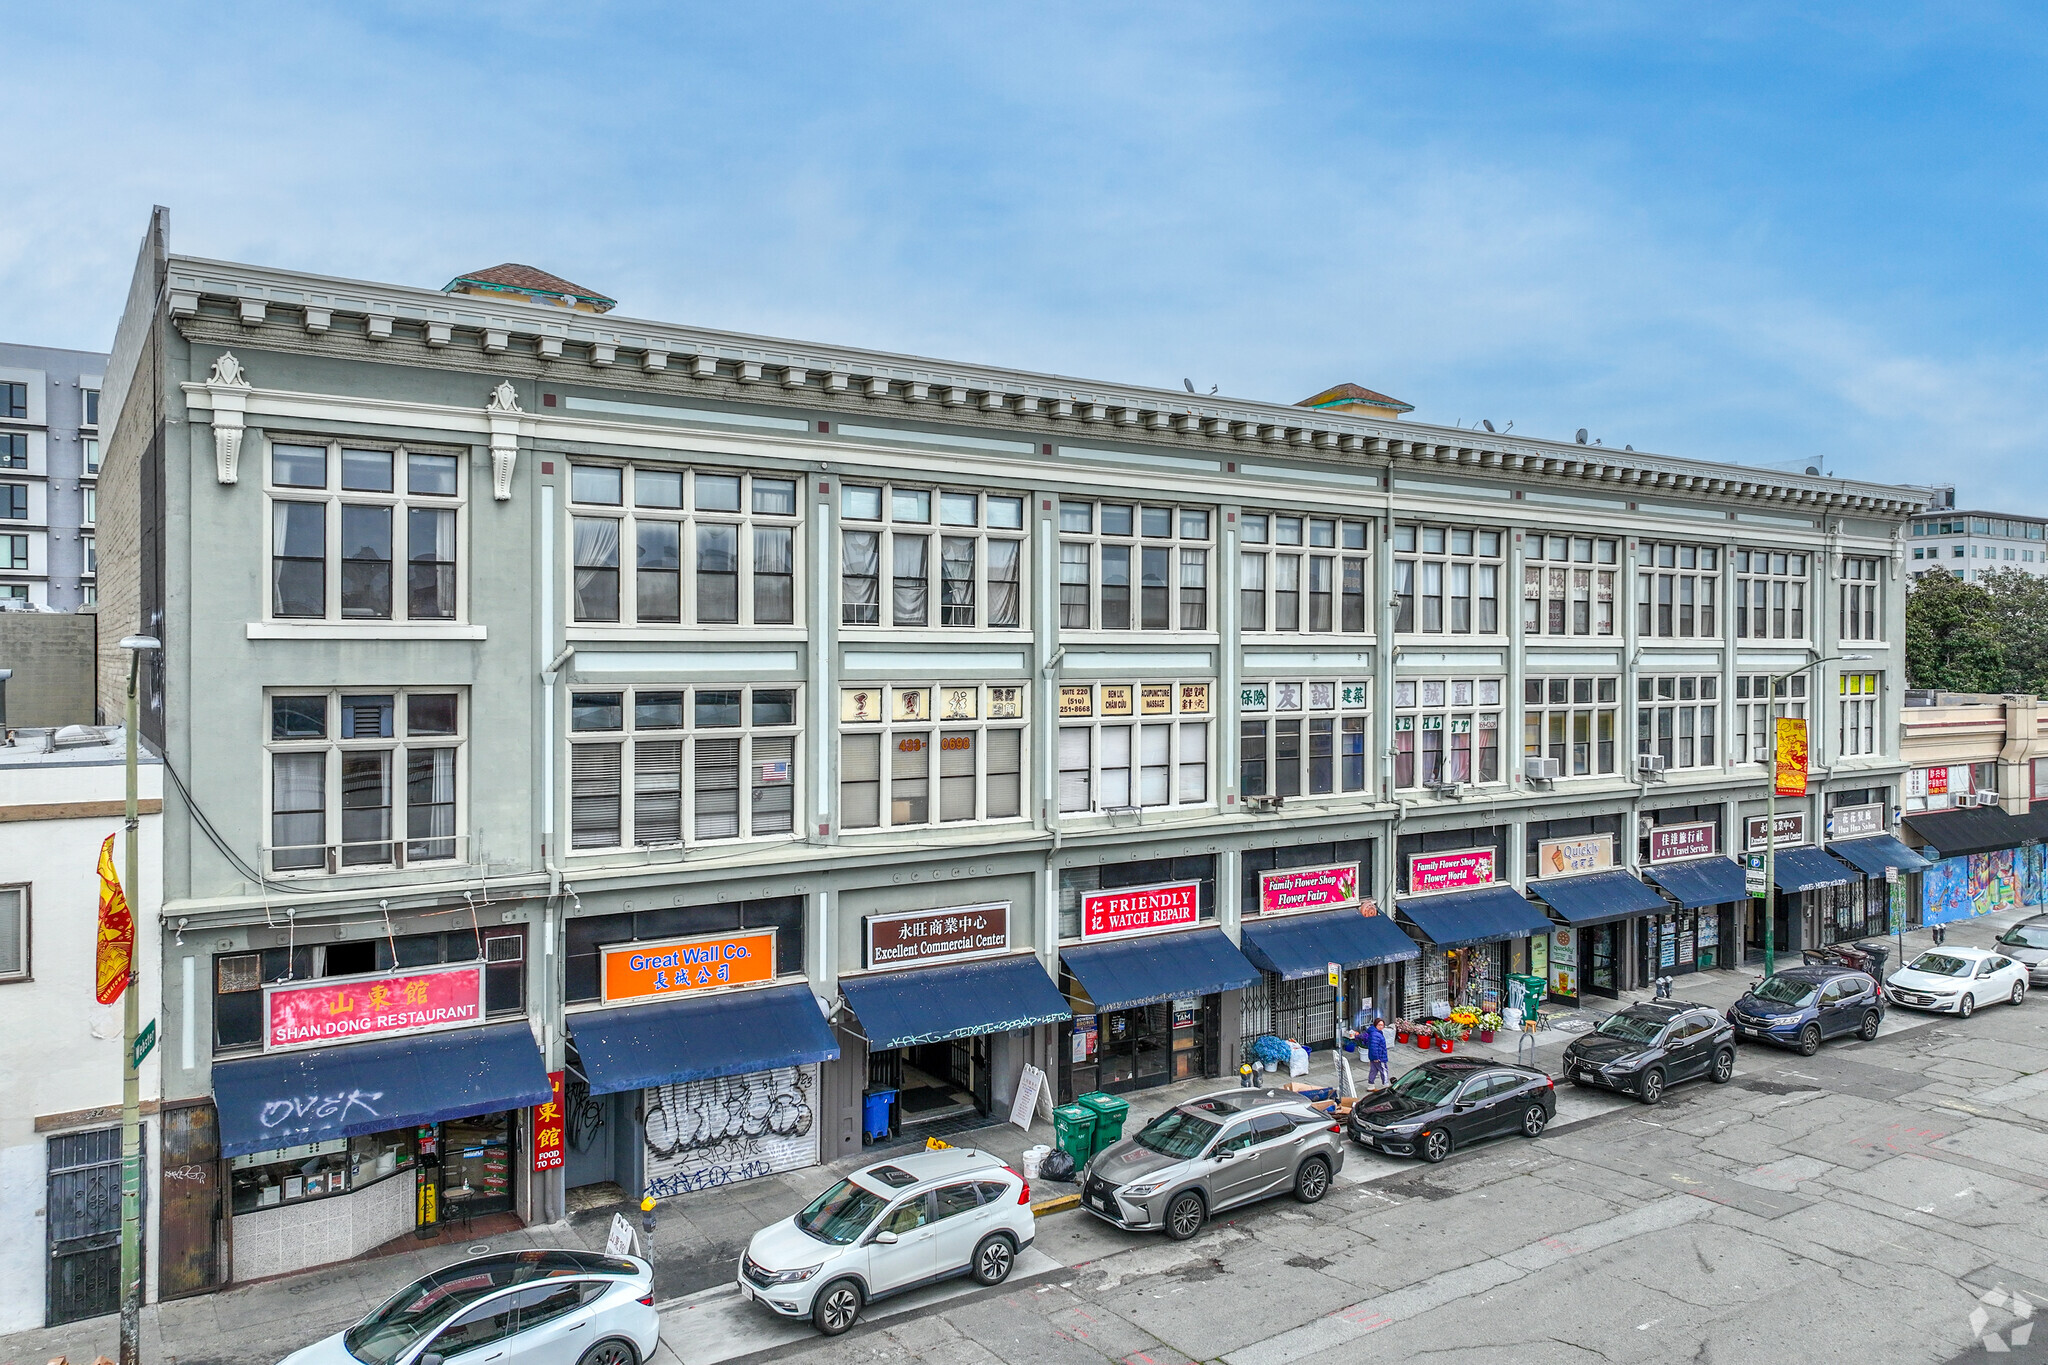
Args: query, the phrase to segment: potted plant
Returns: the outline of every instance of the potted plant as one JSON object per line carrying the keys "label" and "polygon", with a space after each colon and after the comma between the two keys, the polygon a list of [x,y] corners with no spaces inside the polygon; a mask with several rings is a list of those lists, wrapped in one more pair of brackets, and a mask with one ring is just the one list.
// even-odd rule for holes
{"label": "potted plant", "polygon": [[1405,1020],[1396,1020],[1395,1025],[1395,1042],[1403,1044],[1409,1043],[1411,1035],[1409,1023]]}
{"label": "potted plant", "polygon": [[1414,1041],[1418,1050],[1428,1051],[1436,1045],[1435,1031],[1435,1021],[1416,1021],[1414,1029]]}
{"label": "potted plant", "polygon": [[1445,1053],[1451,1053],[1454,1049],[1454,1039],[1462,1031],[1460,1026],[1450,1020],[1440,1020],[1434,1026],[1439,1050]]}
{"label": "potted plant", "polygon": [[1450,1017],[1450,1023],[1456,1027],[1462,1040],[1470,1041],[1472,1029],[1478,1024],[1479,1017],[1476,1012],[1468,1008],[1461,1008],[1453,1011]]}
{"label": "potted plant", "polygon": [[1491,1043],[1503,1022],[1502,1017],[1498,1012],[1487,1011],[1480,1014],[1477,1025],[1480,1031],[1480,1042]]}

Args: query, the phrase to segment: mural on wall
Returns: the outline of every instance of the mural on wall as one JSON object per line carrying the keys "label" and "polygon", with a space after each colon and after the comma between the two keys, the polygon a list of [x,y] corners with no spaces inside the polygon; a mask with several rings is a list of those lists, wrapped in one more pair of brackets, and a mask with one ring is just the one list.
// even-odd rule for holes
{"label": "mural on wall", "polygon": [[2019,850],[2006,850],[1941,859],[1922,874],[1923,924],[1940,924],[2042,902],[2044,882],[2048,882],[2048,850],[2038,846]]}
{"label": "mural on wall", "polygon": [[671,1084],[643,1091],[646,1194],[661,1198],[812,1165],[818,1160],[814,1100],[819,1076],[816,1064],[743,1075]]}
{"label": "mural on wall", "polygon": [[2014,851],[2019,879],[2021,905],[2036,906],[2048,900],[2048,846],[2036,845]]}

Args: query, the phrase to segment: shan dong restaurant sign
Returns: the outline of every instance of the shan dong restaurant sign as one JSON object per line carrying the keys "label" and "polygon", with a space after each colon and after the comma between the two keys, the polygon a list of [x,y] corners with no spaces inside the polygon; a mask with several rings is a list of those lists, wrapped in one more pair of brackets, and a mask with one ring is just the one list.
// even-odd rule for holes
{"label": "shan dong restaurant sign", "polygon": [[773,982],[775,975],[775,930],[765,930],[620,945],[602,950],[602,999],[607,1002],[665,997],[700,991]]}
{"label": "shan dong restaurant sign", "polygon": [[1276,914],[1294,911],[1347,908],[1360,905],[1359,863],[1351,863],[1260,872],[1259,879],[1260,914]]}
{"label": "shan dong restaurant sign", "polygon": [[1194,925],[1198,920],[1199,882],[1185,882],[1094,893],[1084,896],[1082,903],[1082,936],[1087,939]]}
{"label": "shan dong restaurant sign", "polygon": [[1492,885],[1496,875],[1496,852],[1492,847],[1445,853],[1412,855],[1409,864],[1409,894],[1423,894]]}
{"label": "shan dong restaurant sign", "polygon": [[436,970],[270,986],[265,989],[265,1050],[272,1051],[451,1028],[483,1022],[483,968],[481,963]]}
{"label": "shan dong restaurant sign", "polygon": [[1003,954],[1009,951],[1009,902],[996,902],[928,911],[871,915],[866,918],[866,964],[869,970],[973,959]]}

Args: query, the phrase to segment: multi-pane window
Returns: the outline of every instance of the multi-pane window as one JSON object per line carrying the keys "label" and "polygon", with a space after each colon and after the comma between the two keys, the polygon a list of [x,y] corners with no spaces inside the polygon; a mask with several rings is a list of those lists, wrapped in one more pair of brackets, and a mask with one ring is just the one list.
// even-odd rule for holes
{"label": "multi-pane window", "polygon": [[0,519],[25,520],[29,518],[29,490],[26,484],[0,483]]}
{"label": "multi-pane window", "polygon": [[463,693],[451,691],[340,691],[270,695],[270,865],[276,871],[325,871],[454,859],[458,856],[457,809],[465,718]]}
{"label": "multi-pane window", "polygon": [[[1770,675],[1738,675],[1735,681],[1734,716],[1734,740],[1739,749],[1745,749],[1748,761],[1772,762],[1774,753],[1774,718],[1804,718],[1807,713],[1807,676],[1803,673],[1777,679],[1775,700],[1771,695]],[[1740,760],[1744,753],[1736,752],[1732,756]]]}
{"label": "multi-pane window", "polygon": [[0,433],[0,469],[26,470],[28,466],[27,439],[26,433]]}
{"label": "multi-pane window", "polygon": [[1524,679],[1524,757],[1557,760],[1561,777],[1615,773],[1615,737],[1618,681],[1615,677],[1532,677]]}
{"label": "multi-pane window", "polygon": [[1024,727],[1023,688],[1013,685],[876,686],[843,688],[841,695],[839,824],[844,831],[1019,818],[1024,812]]}
{"label": "multi-pane window", "polygon": [[915,487],[844,484],[841,489],[841,584],[842,624],[905,627],[1015,628],[1023,625],[1022,604],[1024,499],[1015,496]]}
{"label": "multi-pane window", "polygon": [[27,384],[20,382],[0,382],[0,418],[25,419],[27,415]]}
{"label": "multi-pane window", "polygon": [[1245,513],[1240,519],[1242,547],[1239,558],[1240,630],[1247,632],[1365,632],[1371,629],[1367,603],[1366,523],[1287,513]]}
{"label": "multi-pane window", "polygon": [[1807,635],[1805,608],[1807,557],[1805,553],[1740,550],[1733,551],[1736,579],[1734,610],[1737,637],[1756,639],[1805,639]]}
{"label": "multi-pane window", "polygon": [[1368,785],[1367,744],[1370,687],[1368,681],[1286,681],[1244,683],[1240,690],[1240,787],[1243,796],[1297,796],[1363,792]]}
{"label": "multi-pane window", "polygon": [[1637,630],[1642,637],[1687,638],[1714,638],[1718,633],[1719,551],[1718,547],[1643,542],[1637,555],[1641,566],[1636,578]]}
{"label": "multi-pane window", "polygon": [[609,465],[573,463],[570,478],[573,617],[578,623],[635,623],[643,625],[787,625],[796,622],[795,550],[798,497],[794,479],[650,465]]}
{"label": "multi-pane window", "polygon": [[0,571],[27,572],[30,566],[30,537],[24,534],[0,535]]}
{"label": "multi-pane window", "polygon": [[1637,754],[1661,756],[1667,769],[1709,767],[1718,763],[1717,734],[1719,676],[1710,674],[1638,677]]}
{"label": "multi-pane window", "polygon": [[1618,542],[1610,538],[1529,534],[1525,543],[1523,629],[1528,634],[1573,635],[1612,635],[1615,630],[1615,586]]}
{"label": "multi-pane window", "polygon": [[571,693],[569,765],[571,848],[587,850],[687,844],[793,833],[799,720],[793,688],[731,686],[686,688],[648,687]]}
{"label": "multi-pane window", "polygon": [[1500,741],[1502,682],[1499,678],[1398,680],[1394,684],[1394,740],[1395,787],[1405,789],[1460,783],[1500,782]]}
{"label": "multi-pane window", "polygon": [[400,448],[280,442],[271,445],[268,473],[271,519],[271,613],[276,618],[357,621],[445,621],[457,618],[460,608],[457,550],[464,499],[463,461],[456,454]]}
{"label": "multi-pane window", "polygon": [[81,425],[88,427],[97,427],[99,421],[100,391],[95,389],[83,389],[82,394],[82,412]]}
{"label": "multi-pane window", "polygon": [[1059,688],[1060,725],[1057,752],[1060,811],[1069,813],[1108,812],[1147,807],[1195,806],[1210,803],[1209,746],[1210,683],[1068,684]]}
{"label": "multi-pane window", "polygon": [[10,584],[0,583],[0,600],[27,601],[29,594],[27,584]]}
{"label": "multi-pane window", "polygon": [[1878,720],[1880,693],[1880,674],[1866,673],[1843,673],[1839,678],[1840,706],[1838,737],[1838,753],[1843,756],[1872,755],[1880,752]]}
{"label": "multi-pane window", "polygon": [[1208,591],[1212,514],[1209,509],[1062,500],[1060,504],[1060,625],[1063,630],[1205,630],[1209,628]]}
{"label": "multi-pane window", "polygon": [[1499,531],[1431,525],[1397,524],[1393,533],[1396,631],[1406,633],[1494,634],[1500,632],[1500,589],[1503,534]]}
{"label": "multi-pane window", "polygon": [[1879,578],[1882,561],[1874,557],[1845,556],[1843,560],[1843,580],[1841,584],[1840,639],[1872,642],[1880,638]]}

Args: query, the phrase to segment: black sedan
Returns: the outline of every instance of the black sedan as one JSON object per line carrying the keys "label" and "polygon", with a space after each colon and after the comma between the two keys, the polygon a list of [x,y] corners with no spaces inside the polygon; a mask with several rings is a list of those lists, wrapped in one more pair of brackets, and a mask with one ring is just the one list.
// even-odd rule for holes
{"label": "black sedan", "polygon": [[1576,1084],[1596,1086],[1634,1095],[1650,1105],[1659,1102],[1668,1085],[1705,1076],[1720,1084],[1732,1079],[1735,1060],[1735,1031],[1728,1021],[1709,1008],[1681,1002],[1659,1001],[1634,1004],[1605,1018],[1592,1033],[1567,1045],[1563,1060],[1564,1073]]}
{"label": "black sedan", "polygon": [[1366,1147],[1395,1156],[1418,1155],[1430,1162],[1442,1162],[1458,1145],[1515,1132],[1530,1138],[1539,1136],[1557,1112],[1553,1080],[1541,1070],[1463,1058],[1428,1061],[1404,1073],[1390,1087],[1370,1092],[1355,1102],[1349,1124],[1349,1136]]}

